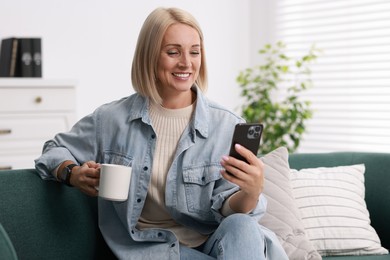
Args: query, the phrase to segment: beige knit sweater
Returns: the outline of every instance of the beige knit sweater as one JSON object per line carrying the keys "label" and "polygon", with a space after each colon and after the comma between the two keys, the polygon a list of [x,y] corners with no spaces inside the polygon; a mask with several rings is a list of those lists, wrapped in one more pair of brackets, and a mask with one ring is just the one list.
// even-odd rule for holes
{"label": "beige knit sweater", "polygon": [[202,244],[207,238],[207,237],[176,223],[170,216],[165,207],[165,191],[167,174],[175,153],[178,142],[184,130],[190,121],[195,105],[180,109],[166,109],[157,104],[151,102],[150,109],[150,115],[153,127],[157,135],[157,141],[154,156],[152,171],[151,181],[149,185],[148,192],[144,207],[139,221],[137,226],[141,229],[156,228],[162,228],[167,229],[173,232],[181,243],[190,247],[196,247]]}

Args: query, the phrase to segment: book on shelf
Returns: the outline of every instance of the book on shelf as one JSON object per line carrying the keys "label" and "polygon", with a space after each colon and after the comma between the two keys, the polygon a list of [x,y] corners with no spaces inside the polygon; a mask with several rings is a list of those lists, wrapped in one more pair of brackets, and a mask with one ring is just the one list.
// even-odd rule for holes
{"label": "book on shelf", "polygon": [[41,38],[15,38],[11,38],[3,39],[2,42],[0,54],[0,77],[42,77],[42,69]]}
{"label": "book on shelf", "polygon": [[15,77],[17,73],[16,74],[17,61],[18,43],[18,39],[16,38],[6,38],[8,39],[3,39],[1,42],[0,59],[0,77]]}
{"label": "book on shelf", "polygon": [[42,50],[41,43],[41,38],[32,38],[32,54],[33,72],[33,77],[42,77],[42,57],[41,48]]}
{"label": "book on shelf", "polygon": [[19,45],[18,43],[19,49],[19,53],[17,63],[17,72],[21,74],[16,76],[24,77],[32,77],[33,75],[33,71],[32,50],[32,42],[30,38],[19,38]]}

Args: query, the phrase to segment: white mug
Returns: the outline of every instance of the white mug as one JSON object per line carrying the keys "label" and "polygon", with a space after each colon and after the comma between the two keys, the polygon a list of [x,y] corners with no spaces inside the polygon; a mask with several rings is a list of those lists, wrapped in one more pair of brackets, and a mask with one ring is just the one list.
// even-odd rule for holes
{"label": "white mug", "polygon": [[127,166],[122,165],[108,164],[101,164],[100,174],[100,178],[98,190],[98,196],[105,199],[115,201],[126,201],[128,197],[130,182],[131,178],[132,168]]}

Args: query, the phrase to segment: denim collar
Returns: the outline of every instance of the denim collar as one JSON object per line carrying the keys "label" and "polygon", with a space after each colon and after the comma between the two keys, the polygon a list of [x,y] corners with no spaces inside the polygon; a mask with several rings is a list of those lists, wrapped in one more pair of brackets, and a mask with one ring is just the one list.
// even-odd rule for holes
{"label": "denim collar", "polygon": [[[191,89],[197,93],[195,112],[192,117],[190,125],[190,132],[199,131],[197,132],[205,138],[209,137],[208,136],[209,106],[208,101],[200,89],[195,85]],[[134,99],[129,108],[130,113],[128,118],[128,122],[138,119],[141,119],[145,124],[151,125],[151,121],[149,115],[149,98],[144,97],[138,94],[134,94],[130,99]]]}

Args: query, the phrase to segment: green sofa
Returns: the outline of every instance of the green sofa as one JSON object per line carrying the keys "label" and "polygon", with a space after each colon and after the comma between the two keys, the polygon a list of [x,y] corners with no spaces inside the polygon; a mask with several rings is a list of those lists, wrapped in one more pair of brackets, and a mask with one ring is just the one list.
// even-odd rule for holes
{"label": "green sofa", "polygon": [[[38,260],[53,259],[78,259],[82,260],[93,259],[116,259],[105,243],[98,228],[97,219],[97,198],[90,198],[77,190],[54,182],[42,181],[34,169],[25,170],[10,170],[0,171],[0,260],[15,259],[15,253],[19,259]],[[290,167],[296,169],[323,166],[329,166],[348,165],[360,163],[366,163],[366,200],[371,217],[372,225],[376,230],[381,239],[382,245],[388,249],[390,248],[390,226],[387,222],[390,218],[390,154],[368,153],[350,153],[296,154],[290,156]],[[343,260],[348,259],[371,259],[375,260],[390,259],[390,254],[381,256],[364,256],[328,257],[323,259]]]}

